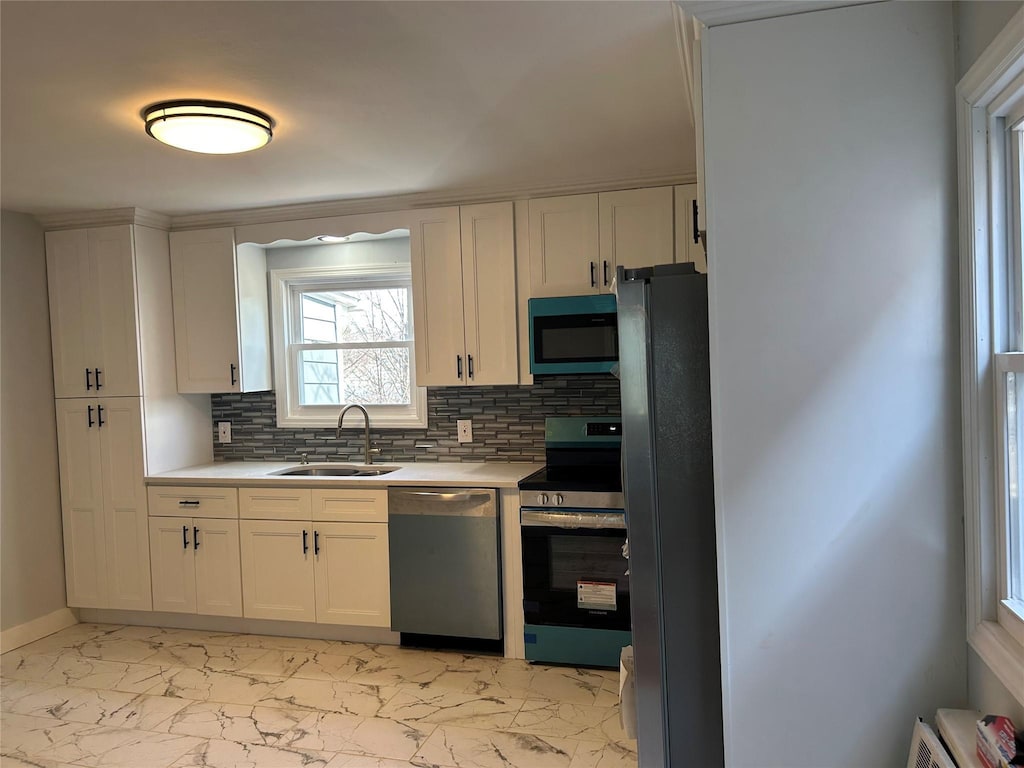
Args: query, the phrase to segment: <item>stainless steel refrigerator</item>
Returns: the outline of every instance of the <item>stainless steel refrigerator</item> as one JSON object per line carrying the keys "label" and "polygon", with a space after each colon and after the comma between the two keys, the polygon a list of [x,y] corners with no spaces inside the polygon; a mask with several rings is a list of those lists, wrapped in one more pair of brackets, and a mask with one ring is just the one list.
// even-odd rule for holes
{"label": "stainless steel refrigerator", "polygon": [[623,485],[629,546],[629,566],[637,712],[639,768],[711,768],[724,765],[723,729],[716,536],[713,486],[707,278],[687,263],[617,271],[617,300],[622,418]]}

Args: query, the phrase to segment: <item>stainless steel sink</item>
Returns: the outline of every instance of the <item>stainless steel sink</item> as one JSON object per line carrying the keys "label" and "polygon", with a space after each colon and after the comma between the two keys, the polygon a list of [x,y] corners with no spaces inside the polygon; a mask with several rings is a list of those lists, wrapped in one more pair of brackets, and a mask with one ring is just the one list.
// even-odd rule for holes
{"label": "stainless steel sink", "polygon": [[271,473],[278,476],[304,476],[327,477],[366,477],[379,476],[396,471],[400,467],[362,465],[328,464],[301,466]]}

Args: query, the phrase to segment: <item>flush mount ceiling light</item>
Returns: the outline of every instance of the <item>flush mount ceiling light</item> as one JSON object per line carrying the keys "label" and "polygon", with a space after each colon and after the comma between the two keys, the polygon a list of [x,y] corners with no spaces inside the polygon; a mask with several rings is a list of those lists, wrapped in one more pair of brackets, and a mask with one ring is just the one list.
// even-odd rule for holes
{"label": "flush mount ceiling light", "polygon": [[246,152],[260,148],[271,141],[274,122],[270,116],[256,109],[228,102],[200,100],[176,100],[157,103],[145,108],[142,113],[146,131],[150,136],[166,144],[189,151],[212,154],[226,154]]}

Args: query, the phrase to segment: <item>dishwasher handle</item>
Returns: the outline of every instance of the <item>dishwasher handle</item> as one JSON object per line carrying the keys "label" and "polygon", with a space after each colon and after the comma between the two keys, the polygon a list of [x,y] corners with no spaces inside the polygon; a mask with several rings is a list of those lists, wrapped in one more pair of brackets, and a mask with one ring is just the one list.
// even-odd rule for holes
{"label": "dishwasher handle", "polygon": [[446,489],[437,491],[394,489],[389,489],[389,516],[440,516],[493,518],[497,516],[496,492],[488,489]]}

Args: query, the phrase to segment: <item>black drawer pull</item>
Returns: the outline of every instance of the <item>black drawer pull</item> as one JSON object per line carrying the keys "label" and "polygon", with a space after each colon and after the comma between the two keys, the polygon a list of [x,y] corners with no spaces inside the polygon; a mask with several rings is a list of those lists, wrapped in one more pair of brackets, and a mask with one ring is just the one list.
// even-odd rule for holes
{"label": "black drawer pull", "polygon": [[182,500],[178,502],[179,506],[196,507],[200,505],[200,500]]}

